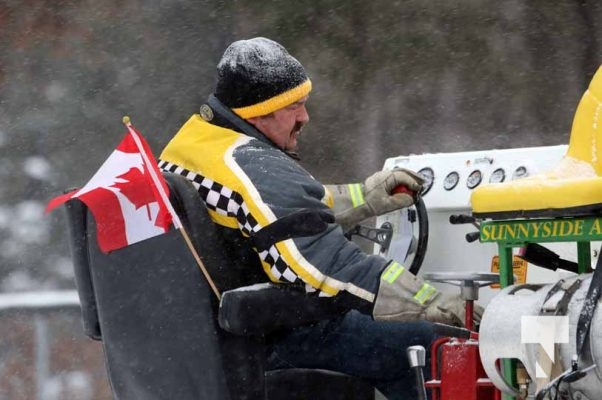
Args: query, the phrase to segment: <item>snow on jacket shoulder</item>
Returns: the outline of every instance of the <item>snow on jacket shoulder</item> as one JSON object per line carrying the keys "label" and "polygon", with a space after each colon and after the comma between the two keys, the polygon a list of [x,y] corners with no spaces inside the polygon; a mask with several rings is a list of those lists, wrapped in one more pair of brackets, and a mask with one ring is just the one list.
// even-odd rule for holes
{"label": "snow on jacket shoulder", "polygon": [[[316,180],[294,160],[274,146],[238,132],[210,124],[197,115],[193,115],[168,144],[160,156],[160,167],[164,170],[181,174],[193,183],[206,203],[211,218],[217,223],[225,227],[239,230],[245,237],[252,237],[266,227],[282,218],[303,210],[312,210],[332,213],[324,186]],[[297,284],[304,283],[308,291],[319,290],[321,295],[333,296],[344,290],[368,302],[374,301],[380,275],[387,261],[380,257],[363,253],[354,243],[347,240],[337,224],[328,224],[327,228],[318,234],[294,237],[278,241],[257,252],[265,272],[272,281]]]}

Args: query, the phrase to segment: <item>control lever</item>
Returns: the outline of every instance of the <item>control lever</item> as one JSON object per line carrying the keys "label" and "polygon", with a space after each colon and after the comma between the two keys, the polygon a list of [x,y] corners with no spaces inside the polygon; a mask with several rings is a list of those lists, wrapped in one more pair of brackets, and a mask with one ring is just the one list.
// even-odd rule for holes
{"label": "control lever", "polygon": [[415,345],[407,348],[406,353],[407,353],[408,361],[410,366],[414,371],[416,375],[416,382],[417,400],[427,400],[427,397],[423,372],[422,369],[426,364],[426,360],[425,358],[426,352],[424,347],[420,345]]}
{"label": "control lever", "polygon": [[435,333],[441,336],[453,337],[461,339],[477,339],[479,334],[468,329],[449,325],[440,323],[433,323],[433,328]]}
{"label": "control lever", "polygon": [[467,233],[465,236],[467,242],[471,243],[479,239],[480,237],[480,232],[469,232],[471,233]]}
{"label": "control lever", "polygon": [[578,273],[578,264],[574,262],[563,259],[557,254],[551,250],[543,246],[536,243],[528,243],[519,250],[519,255],[528,262],[540,267],[555,271],[559,268],[565,270],[576,273]]}
{"label": "control lever", "polygon": [[471,215],[457,214],[459,215],[451,214],[449,218],[449,222],[452,224],[476,223],[476,219],[472,216]]}
{"label": "control lever", "polygon": [[[449,220],[450,223],[455,225],[458,224],[464,224],[469,223],[476,227],[476,228],[480,230],[480,225],[476,221],[475,217],[469,215],[459,214],[457,215],[450,215]],[[467,242],[471,243],[479,239],[480,235],[480,232],[471,232],[467,233],[465,237]]]}
{"label": "control lever", "polygon": [[449,216],[449,222],[454,225],[459,224],[464,224],[469,223],[476,227],[478,229],[480,229],[480,225],[477,222],[476,218],[470,215],[458,214],[457,215],[453,214]]}

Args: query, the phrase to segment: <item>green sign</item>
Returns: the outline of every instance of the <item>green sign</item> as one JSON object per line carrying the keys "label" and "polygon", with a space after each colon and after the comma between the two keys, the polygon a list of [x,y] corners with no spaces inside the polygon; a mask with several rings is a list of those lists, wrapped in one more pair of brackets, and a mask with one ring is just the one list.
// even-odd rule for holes
{"label": "green sign", "polygon": [[533,242],[574,241],[579,241],[602,240],[602,218],[593,218],[589,218],[551,219],[535,219],[504,221],[490,221],[482,223],[480,229],[480,242],[503,242],[510,243]]}

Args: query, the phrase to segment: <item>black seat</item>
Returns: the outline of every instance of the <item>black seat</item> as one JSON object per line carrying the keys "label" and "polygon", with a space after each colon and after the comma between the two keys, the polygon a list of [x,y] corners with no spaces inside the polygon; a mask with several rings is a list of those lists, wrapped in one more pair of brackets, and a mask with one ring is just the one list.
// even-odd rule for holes
{"label": "black seat", "polygon": [[[163,235],[105,254],[99,250],[96,239],[96,225],[85,205],[76,199],[66,203],[77,289],[80,297],[85,334],[96,340],[102,340],[109,380],[115,399],[271,399],[374,399],[374,388],[359,379],[330,371],[297,369],[265,371],[265,336],[254,327],[245,335],[236,335],[221,329],[218,323],[218,302],[178,231],[173,230]],[[210,219],[194,187],[180,175],[165,174],[170,190],[170,197],[196,248],[219,287],[226,288],[237,283],[237,277],[232,277],[232,272],[245,269],[230,258],[217,228]],[[226,309],[255,313],[255,310],[240,306],[241,296],[224,296],[233,299],[234,307],[227,305]],[[228,317],[239,331],[246,331],[232,314]],[[266,292],[275,291],[282,294],[273,284]],[[267,302],[264,294],[261,304]]]}

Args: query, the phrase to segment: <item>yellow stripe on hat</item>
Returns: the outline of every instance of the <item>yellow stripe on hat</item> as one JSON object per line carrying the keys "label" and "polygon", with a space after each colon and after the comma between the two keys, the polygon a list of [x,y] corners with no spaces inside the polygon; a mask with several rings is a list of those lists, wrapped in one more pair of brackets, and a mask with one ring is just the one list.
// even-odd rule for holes
{"label": "yellow stripe on hat", "polygon": [[311,82],[308,78],[305,82],[291,89],[264,101],[250,106],[232,109],[239,117],[246,119],[266,115],[294,103],[310,93],[312,86]]}

